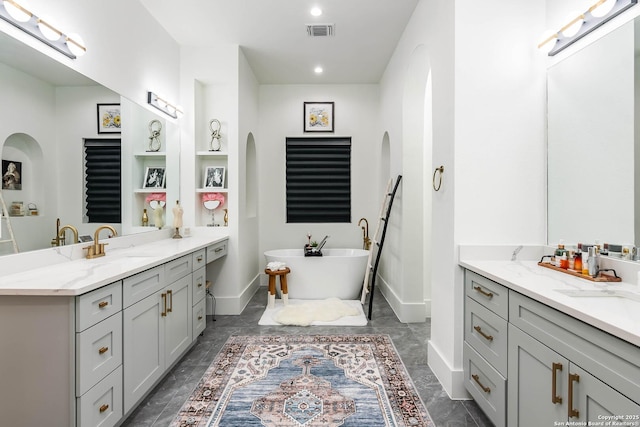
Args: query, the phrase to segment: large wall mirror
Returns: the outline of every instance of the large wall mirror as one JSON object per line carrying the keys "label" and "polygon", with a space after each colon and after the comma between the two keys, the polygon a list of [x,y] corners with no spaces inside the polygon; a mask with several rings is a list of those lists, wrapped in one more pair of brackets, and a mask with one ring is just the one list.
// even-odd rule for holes
{"label": "large wall mirror", "polygon": [[636,125],[640,110],[640,106],[637,102],[640,96],[638,60],[640,18],[630,22],[548,68],[548,244],[554,244],[561,240],[570,243],[591,243],[640,244],[640,158]]}
{"label": "large wall mirror", "polygon": [[[10,213],[18,215],[0,220],[2,240],[11,238],[7,225],[10,224],[20,252],[50,248],[56,235],[56,225],[73,225],[81,235],[93,236],[96,228],[102,223],[89,223],[86,213],[85,176],[85,146],[87,140],[99,141],[121,140],[121,223],[113,224],[120,235],[155,230],[152,207],[157,207],[156,199],[165,199],[167,203],[179,199],[179,168],[180,132],[176,122],[159,115],[147,106],[130,100],[3,33],[0,33],[0,89],[3,101],[0,105],[0,151],[4,175],[10,162],[19,167],[20,180],[18,184],[3,183],[2,195]],[[120,111],[121,129],[99,128],[100,114],[99,107],[107,110],[114,104]],[[144,176],[149,168],[153,171],[162,170],[164,182],[160,187],[145,186]],[[14,253],[11,243],[0,243],[0,255]],[[164,207],[163,222],[171,224],[171,210]],[[148,209],[149,222],[145,228],[142,223],[143,209]],[[150,151],[149,144],[152,133],[161,130]],[[67,244],[72,243],[72,233],[66,233]],[[11,210],[22,203],[22,213]]]}

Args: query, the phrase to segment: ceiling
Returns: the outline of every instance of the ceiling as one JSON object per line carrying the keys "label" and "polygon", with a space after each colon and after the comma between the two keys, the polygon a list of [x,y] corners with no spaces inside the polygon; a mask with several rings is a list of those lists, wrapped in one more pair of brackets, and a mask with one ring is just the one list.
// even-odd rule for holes
{"label": "ceiling", "polygon": [[[180,0],[139,0],[180,45],[214,47],[219,43],[240,45],[260,84],[361,84],[378,83],[395,48],[419,0]],[[307,33],[307,24],[334,24],[334,36],[310,37]],[[314,5],[324,10],[320,17],[311,16],[310,11]],[[317,66],[323,66],[324,72],[317,76],[313,70]]]}

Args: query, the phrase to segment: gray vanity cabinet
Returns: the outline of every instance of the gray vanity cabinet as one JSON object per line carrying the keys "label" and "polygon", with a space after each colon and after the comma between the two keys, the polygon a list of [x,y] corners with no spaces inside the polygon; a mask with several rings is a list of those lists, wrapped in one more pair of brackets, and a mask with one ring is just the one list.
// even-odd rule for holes
{"label": "gray vanity cabinet", "polygon": [[[551,425],[555,422],[603,422],[603,416],[631,417],[640,415],[640,350],[636,347],[511,290],[510,297],[510,315],[508,357],[508,391],[508,426],[530,426]],[[624,418],[620,421],[634,422],[640,419]]]}
{"label": "gray vanity cabinet", "polygon": [[465,340],[463,348],[465,387],[496,426],[518,427],[563,425],[567,422],[603,422],[604,416],[619,417],[616,421],[629,423],[640,422],[640,408],[640,348],[477,274],[467,270],[465,274]]}
{"label": "gray vanity cabinet", "polygon": [[141,299],[135,298],[129,301],[125,298],[125,305],[123,323],[124,349],[124,413],[128,413],[146,394],[190,345],[192,341],[192,275],[192,259],[190,254],[125,279],[123,285],[123,293],[127,295],[127,289],[146,289],[136,293]]}

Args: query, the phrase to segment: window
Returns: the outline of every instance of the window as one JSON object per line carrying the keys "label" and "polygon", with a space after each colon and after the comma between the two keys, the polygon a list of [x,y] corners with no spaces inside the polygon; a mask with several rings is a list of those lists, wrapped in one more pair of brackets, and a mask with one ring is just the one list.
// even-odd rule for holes
{"label": "window", "polygon": [[85,215],[89,223],[121,223],[121,139],[85,139],[84,143],[85,165],[85,204],[86,210]]}
{"label": "window", "polygon": [[351,137],[338,138],[317,137],[319,138],[286,138],[286,189],[287,223],[351,223],[351,186],[350,175]]}

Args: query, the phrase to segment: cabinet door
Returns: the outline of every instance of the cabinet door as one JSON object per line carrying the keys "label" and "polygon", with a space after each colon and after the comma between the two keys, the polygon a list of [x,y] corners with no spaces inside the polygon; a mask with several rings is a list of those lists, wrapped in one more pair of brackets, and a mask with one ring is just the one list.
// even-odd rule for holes
{"label": "cabinet door", "polygon": [[[622,425],[634,425],[640,421],[640,406],[599,380],[576,365],[571,364],[569,382],[570,397],[568,401],[568,414],[569,420],[599,422],[606,420],[616,420]],[[610,416],[614,418],[604,418]]]}
{"label": "cabinet door", "polygon": [[507,424],[511,427],[526,427],[553,426],[555,422],[567,420],[567,383],[569,364],[566,359],[512,325],[508,326],[508,381]]}
{"label": "cabinet door", "polygon": [[144,395],[164,373],[165,365],[165,316],[161,315],[166,312],[166,294],[164,290],[148,297],[125,309],[123,318],[124,382],[124,413],[128,412]]}
{"label": "cabinet door", "polygon": [[190,274],[167,286],[164,291],[167,295],[167,314],[165,318],[166,324],[165,337],[166,353],[166,367],[168,367],[192,344],[192,275]]}

